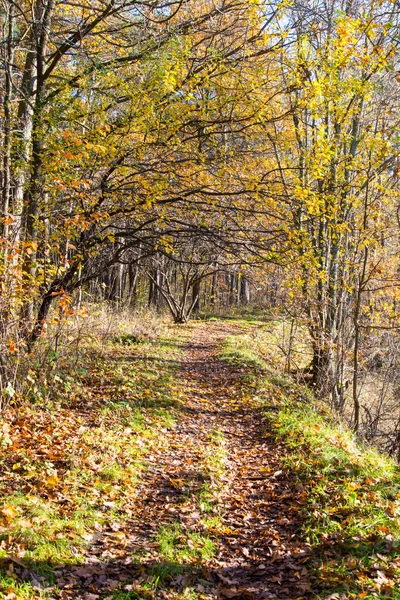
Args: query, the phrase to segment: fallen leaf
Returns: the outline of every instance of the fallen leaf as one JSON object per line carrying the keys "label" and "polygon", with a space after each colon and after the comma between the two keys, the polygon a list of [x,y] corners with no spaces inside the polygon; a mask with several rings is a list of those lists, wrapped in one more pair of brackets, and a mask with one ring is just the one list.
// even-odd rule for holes
{"label": "fallen leaf", "polygon": [[19,510],[15,507],[11,505],[9,505],[5,507],[0,511],[8,518],[6,519],[12,519],[16,517],[19,514]]}

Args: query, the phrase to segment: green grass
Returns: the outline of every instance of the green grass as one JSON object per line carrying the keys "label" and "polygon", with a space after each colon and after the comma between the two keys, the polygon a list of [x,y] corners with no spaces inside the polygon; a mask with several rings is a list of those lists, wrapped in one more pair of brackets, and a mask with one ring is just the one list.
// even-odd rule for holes
{"label": "green grass", "polygon": [[222,482],[222,478],[226,471],[226,441],[224,436],[219,428],[215,428],[208,436],[209,442],[200,465],[201,470],[205,476],[206,480],[203,484],[198,492],[198,503],[201,511],[204,515],[201,520],[202,524],[212,535],[218,537],[222,530],[223,523],[222,519],[223,513],[223,509],[219,504],[218,497],[224,486]]}
{"label": "green grass", "polygon": [[[222,523],[216,495],[221,491],[220,479],[226,468],[225,438],[220,430],[216,428],[209,434],[203,457],[198,466],[199,470],[207,480],[212,477],[212,481],[206,481],[198,491],[193,492],[200,511],[204,515],[201,520],[203,531],[195,531],[186,528],[180,523],[165,524],[160,527],[155,538],[159,548],[159,555],[167,561],[162,568],[171,568],[176,565],[195,564],[208,561],[214,556],[216,548],[216,538]],[[190,501],[191,492],[187,500]]]}
{"label": "green grass", "polygon": [[365,593],[365,598],[373,597],[376,592],[390,593],[400,585],[400,478],[398,466],[390,459],[377,451],[360,447],[350,432],[331,424],[312,407],[290,402],[271,418],[274,434],[279,438],[285,439],[286,447],[285,466],[292,472],[303,487],[300,497],[302,503],[303,531],[306,541],[313,549],[314,576],[317,580],[323,575],[326,589],[348,594],[351,599]]}
{"label": "green grass", "polygon": [[[159,562],[148,568],[146,575],[146,581],[135,581],[134,584],[126,582],[122,585],[122,589],[114,590],[112,598],[115,600],[142,600],[148,598],[154,598],[154,593],[168,585],[169,582],[180,575],[185,574],[188,570],[187,566],[170,562]],[[182,596],[174,593],[174,598],[191,598],[191,596]]]}
{"label": "green grass", "polygon": [[258,353],[254,351],[254,343],[249,335],[230,335],[225,339],[222,351],[220,355],[223,360],[231,364],[249,367],[256,369],[263,369],[266,365],[265,361],[260,357]]}
{"label": "green grass", "polygon": [[226,442],[223,434],[219,428],[215,428],[208,436],[209,443],[204,454],[203,460],[200,465],[201,470],[208,475],[211,474],[215,474],[218,478],[223,474],[226,468],[226,452],[225,448]]}
{"label": "green grass", "polygon": [[19,583],[15,581],[14,575],[12,572],[12,576],[8,576],[6,572],[5,574],[0,576],[1,593],[0,598],[7,598],[8,594],[14,600],[13,593],[18,599],[25,600],[36,600],[48,597],[45,593],[40,591],[36,588],[33,588],[30,583]]}
{"label": "green grass", "polygon": [[191,563],[206,561],[213,557],[215,552],[215,543],[208,535],[187,529],[183,529],[182,524],[175,522],[171,524],[161,526],[156,535],[156,542],[158,543],[160,556],[169,561],[172,561],[178,564]]}
{"label": "green grass", "polygon": [[165,585],[170,580],[186,572],[188,568],[184,565],[171,562],[161,562],[154,565],[148,570],[148,573],[151,578],[151,587],[155,589],[159,588]]}

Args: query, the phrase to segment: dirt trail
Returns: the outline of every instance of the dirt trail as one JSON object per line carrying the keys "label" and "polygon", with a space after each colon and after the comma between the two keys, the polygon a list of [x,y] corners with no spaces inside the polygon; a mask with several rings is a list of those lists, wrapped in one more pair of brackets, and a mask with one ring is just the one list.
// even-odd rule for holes
{"label": "dirt trail", "polygon": [[306,597],[309,590],[308,575],[305,563],[307,559],[303,544],[296,543],[299,524],[296,510],[299,494],[285,474],[280,459],[281,450],[277,444],[272,442],[268,434],[268,425],[262,411],[249,402],[246,386],[243,382],[243,372],[217,359],[218,342],[227,335],[226,326],[213,330],[211,344],[209,331],[206,326],[197,332],[196,345],[187,349],[187,362],[184,368],[191,389],[199,399],[199,416],[205,420],[209,411],[227,441],[227,458],[230,480],[225,494],[221,499],[224,509],[223,522],[231,530],[229,534],[220,538],[217,557],[213,562],[219,597],[254,598],[297,598]]}
{"label": "dirt trail", "polygon": [[[103,532],[93,544],[85,566],[76,569],[75,576],[83,576],[86,592],[66,593],[65,598],[93,598],[110,590],[112,599],[113,580],[130,582],[123,588],[134,598],[207,598],[280,599],[291,600],[311,597],[306,565],[307,557],[303,547],[298,541],[298,516],[296,509],[299,493],[285,473],[280,460],[280,449],[267,434],[268,425],[261,411],[249,399],[249,388],[243,379],[243,369],[236,369],[218,359],[218,344],[227,335],[238,331],[233,325],[205,324],[196,328],[193,340],[185,345],[180,377],[182,408],[177,426],[162,430],[163,443],[157,452],[147,458],[147,466],[140,478],[134,503],[131,508],[132,516],[124,526],[125,543],[118,545],[118,525],[115,532]],[[217,546],[213,558],[200,558],[182,572],[161,555],[157,533],[163,527],[178,526],[180,532],[205,533],[203,508],[200,494],[206,483],[214,492],[213,501],[219,516],[218,532],[210,532]],[[219,431],[223,442],[225,468],[217,483],[204,466],[207,453],[213,452],[212,435]],[[154,591],[144,592],[146,580],[165,572],[164,584]],[[196,596],[184,595],[188,588],[195,591]],[[68,590],[68,578],[64,578],[64,590]]]}

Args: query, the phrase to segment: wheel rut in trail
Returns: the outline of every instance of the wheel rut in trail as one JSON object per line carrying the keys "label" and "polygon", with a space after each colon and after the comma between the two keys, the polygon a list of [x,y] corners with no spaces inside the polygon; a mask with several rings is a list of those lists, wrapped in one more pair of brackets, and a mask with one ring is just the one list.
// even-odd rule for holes
{"label": "wheel rut in trail", "polygon": [[[236,368],[218,359],[219,344],[228,334],[239,332],[235,325],[204,324],[194,328],[195,334],[192,341],[184,345],[184,356],[178,378],[179,394],[182,405],[177,425],[161,430],[160,443],[146,458],[146,463],[128,511],[131,516],[122,526],[124,539],[117,525],[95,539],[86,557],[86,565],[75,569],[73,591],[62,598],[87,599],[87,591],[104,597],[124,581],[123,589],[132,592],[132,598],[204,598],[273,599],[292,600],[312,597],[306,564],[307,556],[304,544],[298,543],[298,491],[282,469],[279,446],[268,437],[267,423],[261,409],[251,401],[251,386],[244,381],[245,369]],[[180,559],[162,552],[160,546],[160,532],[169,528],[179,541],[179,536],[186,537],[196,554],[197,537],[187,537],[188,533],[213,538],[216,548],[212,558],[197,552],[197,560],[189,559],[188,569],[179,568]],[[215,477],[205,465],[207,457],[215,449],[211,441],[217,431],[223,441],[225,469]],[[215,529],[205,524],[206,513],[200,497],[206,485],[214,492],[212,501],[219,515],[219,525]],[[163,584],[155,590],[151,590],[150,580],[163,573]],[[66,591],[71,575],[71,570],[62,575]],[[184,594],[187,588],[194,589],[196,596]]]}

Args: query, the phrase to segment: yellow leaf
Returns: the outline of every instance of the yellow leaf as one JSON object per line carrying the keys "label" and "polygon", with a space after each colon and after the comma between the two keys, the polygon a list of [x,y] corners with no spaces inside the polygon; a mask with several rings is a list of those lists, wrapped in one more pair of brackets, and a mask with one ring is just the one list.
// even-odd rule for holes
{"label": "yellow leaf", "polygon": [[[35,505],[40,503],[40,498],[36,496],[28,494],[27,497],[30,502]],[[35,474],[34,471],[33,473]]]}
{"label": "yellow leaf", "polygon": [[11,505],[5,507],[0,511],[8,518],[6,519],[11,519],[15,518],[18,514],[19,513],[18,509]]}
{"label": "yellow leaf", "polygon": [[347,484],[347,488],[354,491],[359,489],[360,487],[360,485],[358,483],[354,482],[350,482]]}
{"label": "yellow leaf", "polygon": [[57,475],[51,475],[51,476],[47,478],[45,482],[47,487],[53,487],[57,485],[59,481],[59,479]]}

